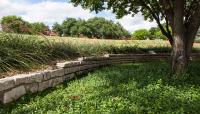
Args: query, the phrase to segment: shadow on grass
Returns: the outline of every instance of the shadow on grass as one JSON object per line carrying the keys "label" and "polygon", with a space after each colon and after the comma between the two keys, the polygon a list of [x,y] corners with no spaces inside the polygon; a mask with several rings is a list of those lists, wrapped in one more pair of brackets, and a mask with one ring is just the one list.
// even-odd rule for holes
{"label": "shadow on grass", "polygon": [[[95,99],[112,99],[114,104],[115,103],[122,99],[126,99],[130,104],[127,104],[127,108],[121,110],[117,110],[118,107],[112,110],[116,113],[147,113],[151,112],[156,113],[191,113],[195,114],[196,113],[200,113],[199,108],[200,110],[200,87],[199,89],[200,83],[200,69],[199,65],[200,61],[193,61],[189,66],[188,73],[181,75],[177,80],[176,76],[170,77],[169,66],[166,62],[156,62],[133,64],[128,64],[119,66],[115,66],[108,69],[104,69],[102,72],[106,74],[99,74],[104,75],[101,80],[105,79],[108,84],[96,87],[97,90],[102,91],[99,95],[97,95],[90,97],[90,100]],[[109,91],[103,91],[107,89]]]}

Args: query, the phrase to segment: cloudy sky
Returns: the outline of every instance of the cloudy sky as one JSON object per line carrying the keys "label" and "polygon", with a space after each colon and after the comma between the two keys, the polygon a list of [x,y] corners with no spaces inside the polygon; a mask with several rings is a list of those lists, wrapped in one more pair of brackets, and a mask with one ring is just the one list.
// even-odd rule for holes
{"label": "cloudy sky", "polygon": [[144,21],[143,17],[139,14],[133,17],[129,16],[129,15],[124,17],[121,19],[116,19],[114,14],[108,11],[104,11],[98,14],[93,13],[95,12],[90,12],[89,10],[85,10],[80,7],[75,7],[70,3],[66,1],[68,0],[0,0],[0,19],[4,16],[11,15],[15,15],[20,16],[25,20],[31,22],[43,22],[50,26],[52,26],[53,23],[57,22],[61,23],[65,18],[69,17],[86,19],[91,18],[96,16],[101,17],[103,17],[107,19],[112,20],[115,22],[120,22],[124,27],[126,29],[131,32],[137,29],[143,28],[147,28],[147,29],[153,26],[157,25],[153,22]]}

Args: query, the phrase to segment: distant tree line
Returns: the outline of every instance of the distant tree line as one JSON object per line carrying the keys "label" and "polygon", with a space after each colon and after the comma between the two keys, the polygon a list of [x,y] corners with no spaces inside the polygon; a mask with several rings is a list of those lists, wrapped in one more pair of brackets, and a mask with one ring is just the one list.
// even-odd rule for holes
{"label": "distant tree line", "polygon": [[122,27],[119,23],[115,23],[112,21],[107,20],[103,18],[97,17],[89,19],[87,21],[85,20],[72,18],[68,18],[61,23],[62,24],[55,23],[53,26],[53,31],[55,31],[61,36],[72,36],[81,37],[83,36],[91,38],[95,38],[110,39],[114,39],[129,38],[131,37],[130,33]]}
{"label": "distant tree line", "polygon": [[[119,23],[115,23],[112,21],[107,20],[103,18],[96,17],[94,18],[88,19],[87,21],[85,20],[72,18],[68,18],[64,20],[61,24],[55,23],[53,26],[53,30],[51,30],[58,34],[56,35],[63,36],[68,36],[83,37],[96,38],[111,39],[130,38],[131,36],[129,32],[122,27]],[[30,23],[24,20],[20,17],[14,16],[6,16],[1,19],[1,23],[2,29],[4,32],[11,33],[27,34],[40,35],[49,35],[50,31],[51,31],[49,27],[43,23],[42,22]]]}
{"label": "distant tree line", "polygon": [[28,34],[36,34],[34,35],[38,34],[41,35],[41,34],[45,35],[49,35],[48,34],[50,30],[48,26],[41,22],[31,23],[28,22],[24,20],[20,17],[14,16],[6,16],[2,18],[1,21],[2,30],[5,32],[10,33]]}
{"label": "distant tree line", "polygon": [[167,40],[167,37],[163,35],[160,29],[158,28],[160,27],[151,27],[149,30],[145,29],[139,29],[133,32],[132,35],[132,39],[135,40],[147,40],[147,39],[151,40],[160,39]]}

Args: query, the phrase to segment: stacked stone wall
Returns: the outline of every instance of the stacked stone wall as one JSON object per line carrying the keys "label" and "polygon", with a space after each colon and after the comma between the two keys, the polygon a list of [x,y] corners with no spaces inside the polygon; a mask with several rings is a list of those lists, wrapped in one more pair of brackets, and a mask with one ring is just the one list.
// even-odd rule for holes
{"label": "stacked stone wall", "polygon": [[[4,104],[6,104],[14,101],[29,92],[34,93],[42,91],[48,88],[54,87],[55,86],[65,81],[71,80],[77,76],[90,71],[98,68],[104,66],[115,64],[133,63],[138,62],[144,61],[159,60],[164,60],[169,58],[170,54],[107,54],[107,55],[96,57],[84,57],[80,58],[79,57],[77,61],[69,61],[61,63],[57,63],[56,68],[57,69],[51,70],[47,70],[39,72],[27,74],[21,74],[10,77],[5,77],[7,78],[0,79],[0,101]],[[192,56],[196,58],[200,57],[200,54],[192,54]]]}

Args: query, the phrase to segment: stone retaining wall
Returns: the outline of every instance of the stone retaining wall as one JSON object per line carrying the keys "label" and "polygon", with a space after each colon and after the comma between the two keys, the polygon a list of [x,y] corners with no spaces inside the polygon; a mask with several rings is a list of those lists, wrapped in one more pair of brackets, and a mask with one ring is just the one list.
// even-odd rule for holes
{"label": "stone retaining wall", "polygon": [[[131,63],[141,61],[152,60],[165,59],[169,58],[169,54],[110,54],[106,55],[97,57],[84,57],[80,58],[76,61],[69,61],[62,63],[57,63],[56,67],[58,68],[54,70],[47,70],[39,72],[28,74],[21,74],[6,78],[0,79],[0,101],[4,104],[6,104],[16,100],[22,96],[29,92],[34,93],[42,91],[48,88],[53,87],[63,82],[71,79],[83,73],[86,73],[99,67],[105,66],[107,65],[116,64]],[[191,56],[196,57],[200,57],[200,54],[194,54]]]}

